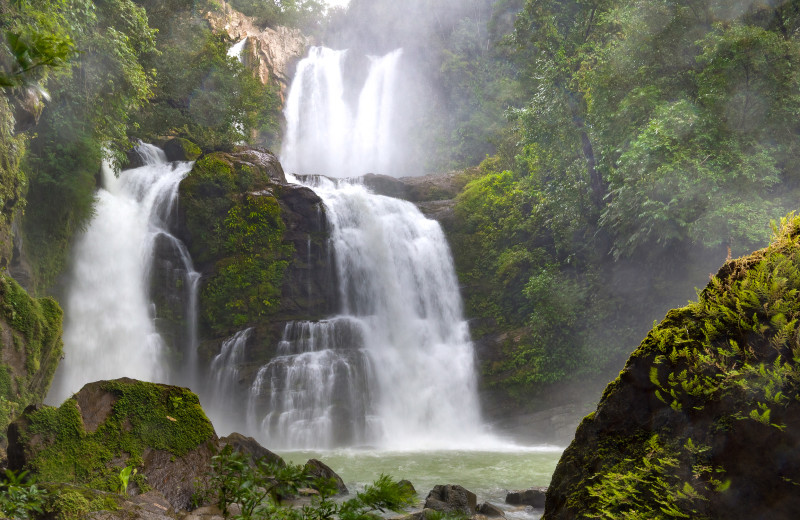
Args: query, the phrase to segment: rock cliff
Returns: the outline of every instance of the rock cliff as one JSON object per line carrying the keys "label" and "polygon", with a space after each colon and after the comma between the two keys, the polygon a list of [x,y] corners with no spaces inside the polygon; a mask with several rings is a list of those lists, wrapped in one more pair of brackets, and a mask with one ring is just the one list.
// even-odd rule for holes
{"label": "rock cliff", "polygon": [[281,26],[260,28],[255,25],[252,19],[235,10],[223,0],[219,10],[207,12],[206,17],[214,30],[218,32],[225,32],[233,39],[237,41],[248,38],[243,51],[244,63],[256,71],[263,85],[272,82],[278,84],[283,98],[290,84],[293,66],[304,54],[311,42],[300,30]]}
{"label": "rock cliff", "polygon": [[599,518],[683,518],[704,519],[795,518],[800,508],[800,346],[797,323],[800,318],[800,218],[789,218],[768,248],[726,263],[700,294],[698,302],[670,311],[664,320],[653,328],[629,360],[617,379],[607,387],[596,410],[584,419],[558,465],[548,491],[544,519]]}
{"label": "rock cliff", "polygon": [[0,273],[0,448],[5,447],[5,431],[10,421],[28,405],[42,401],[47,393],[62,353],[62,312],[58,304],[52,298],[33,299],[10,277]]}

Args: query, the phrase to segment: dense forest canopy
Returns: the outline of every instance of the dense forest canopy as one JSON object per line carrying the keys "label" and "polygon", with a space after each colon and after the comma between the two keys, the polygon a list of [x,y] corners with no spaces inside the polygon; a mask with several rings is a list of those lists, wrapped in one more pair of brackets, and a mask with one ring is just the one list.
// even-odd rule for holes
{"label": "dense forest canopy", "polygon": [[[234,0],[230,4],[266,26],[284,24],[302,28],[328,45],[381,53],[402,46],[417,65],[417,104],[408,114],[426,172],[465,169],[471,180],[455,204],[457,222],[448,229],[475,334],[503,344],[484,359],[485,382],[515,396],[545,395],[552,384],[591,379],[606,381],[656,317],[687,298],[727,256],[741,254],[767,242],[769,221],[795,208],[798,194],[798,114],[800,110],[798,29],[800,1],[720,2],[709,0],[413,0],[352,0],[348,8],[327,9],[319,1]],[[136,138],[155,142],[166,136],[186,137],[206,151],[227,149],[244,140],[276,147],[281,126],[280,101],[275,85],[263,85],[227,51],[233,41],[212,32],[202,14],[219,4],[185,0],[0,0],[3,40],[0,56],[4,127],[2,143],[8,200],[28,200],[22,226],[38,292],[53,291],[73,236],[89,218],[98,164],[103,157],[119,162]],[[42,99],[38,124],[25,134],[8,130],[12,115],[31,91]]]}

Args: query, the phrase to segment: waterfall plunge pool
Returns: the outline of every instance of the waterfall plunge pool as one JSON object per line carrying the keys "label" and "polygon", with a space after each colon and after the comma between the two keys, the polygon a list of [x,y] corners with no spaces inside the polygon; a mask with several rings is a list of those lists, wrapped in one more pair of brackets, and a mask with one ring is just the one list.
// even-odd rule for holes
{"label": "waterfall plunge pool", "polygon": [[564,448],[551,446],[517,447],[509,450],[493,451],[470,450],[400,451],[391,451],[360,449],[346,449],[319,451],[286,451],[278,453],[288,462],[301,465],[311,458],[319,459],[340,475],[352,493],[375,481],[382,474],[390,475],[393,479],[408,479],[417,490],[420,508],[431,488],[439,484],[458,484],[476,494],[478,503],[489,502],[503,509],[509,519],[531,520],[541,518],[542,511],[507,505],[505,499],[507,492],[538,486],[547,486]]}

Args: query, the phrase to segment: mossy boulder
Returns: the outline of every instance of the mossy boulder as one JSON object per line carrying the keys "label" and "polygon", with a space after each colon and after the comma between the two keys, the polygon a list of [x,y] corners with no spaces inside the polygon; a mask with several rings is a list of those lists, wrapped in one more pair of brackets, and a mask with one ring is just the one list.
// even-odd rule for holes
{"label": "mossy boulder", "polygon": [[200,292],[200,360],[208,363],[219,351],[223,341],[237,332],[248,328],[252,329],[247,341],[247,358],[240,369],[241,391],[245,393],[256,371],[273,356],[287,321],[327,316],[336,310],[336,290],[328,246],[328,229],[323,202],[311,189],[287,182],[280,164],[272,154],[264,150],[244,148],[231,153],[217,152],[202,156],[180,186],[180,208],[176,235],[188,246],[197,270],[202,274]]}
{"label": "mossy boulder", "polygon": [[120,470],[132,465],[137,471],[129,486],[129,493],[139,494],[152,488],[162,493],[176,510],[188,507],[195,488],[195,481],[204,478],[210,466],[211,457],[216,454],[218,439],[213,427],[200,406],[197,396],[185,388],[142,382],[128,379],[89,383],[58,408],[45,406],[29,407],[9,428],[8,462],[11,469],[32,471],[39,482],[76,484],[103,491],[116,491],[120,483]]}
{"label": "mossy boulder", "polygon": [[34,299],[13,279],[4,274],[0,274],[0,448],[6,445],[6,430],[10,422],[30,404],[42,402],[49,389],[54,374],[63,351],[62,334],[62,311],[56,301],[51,298]]}
{"label": "mossy boulder", "polygon": [[786,218],[770,246],[747,257],[727,262],[700,294],[697,302],[669,312],[664,320],[653,328],[631,357],[617,379],[607,386],[596,411],[586,417],[576,431],[575,438],[560,459],[547,494],[544,520],[580,518],[682,518],[705,519],[795,518],[800,504],[800,360],[800,218]]}
{"label": "mossy boulder", "polygon": [[189,140],[182,138],[171,138],[163,144],[163,149],[169,161],[192,161],[197,159],[202,153],[201,148]]}

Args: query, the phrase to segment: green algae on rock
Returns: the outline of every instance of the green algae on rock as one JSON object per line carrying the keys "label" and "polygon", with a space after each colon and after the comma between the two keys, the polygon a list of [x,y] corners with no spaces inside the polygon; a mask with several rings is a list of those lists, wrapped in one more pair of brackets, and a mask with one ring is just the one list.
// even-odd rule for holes
{"label": "green algae on rock", "polygon": [[5,445],[6,429],[12,419],[29,405],[43,400],[48,391],[63,350],[62,335],[62,310],[53,298],[33,299],[13,278],[0,273],[0,446]]}
{"label": "green algae on rock", "polygon": [[[288,321],[303,319],[320,319],[335,311],[337,289],[328,247],[328,229],[323,201],[309,188],[287,182],[282,168],[276,157],[266,150],[243,147],[231,152],[213,152],[200,157],[189,174],[180,184],[180,202],[176,236],[186,244],[198,272],[202,274],[199,299],[199,359],[207,364],[218,353],[223,342],[238,331],[250,328],[245,371],[255,371],[270,359]],[[170,314],[162,311],[159,295],[155,290],[157,313],[166,322]],[[255,374],[243,373],[242,381]]]}
{"label": "green algae on rock", "polygon": [[30,407],[9,428],[8,458],[10,469],[31,471],[40,482],[81,484],[97,490],[114,491],[118,490],[120,470],[130,465],[138,469],[138,479],[131,480],[140,493],[152,488],[162,493],[176,509],[189,506],[196,479],[203,477],[217,448],[217,435],[201,407],[197,396],[185,388],[142,382],[128,379],[89,383],[58,408],[44,406]]}
{"label": "green algae on rock", "polygon": [[697,302],[669,312],[664,320],[654,327],[630,359],[618,378],[607,387],[595,412],[586,417],[578,428],[575,438],[560,460],[549,488],[544,519],[549,520],[573,518],[790,518],[800,510],[800,336],[800,217],[790,215],[777,230],[770,246],[747,257],[728,261],[700,294]]}

